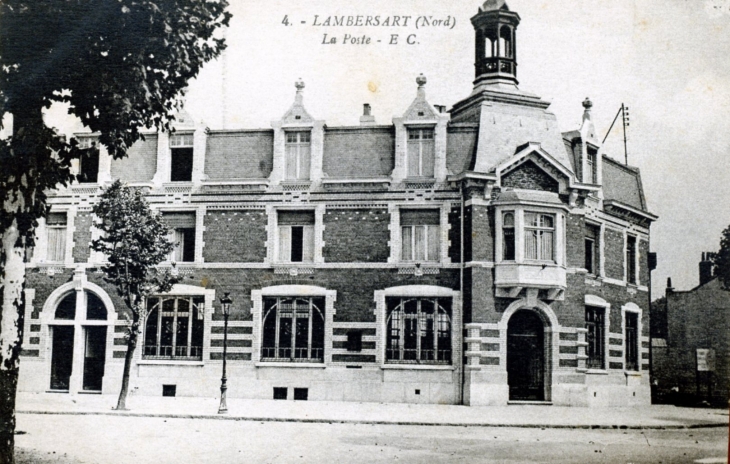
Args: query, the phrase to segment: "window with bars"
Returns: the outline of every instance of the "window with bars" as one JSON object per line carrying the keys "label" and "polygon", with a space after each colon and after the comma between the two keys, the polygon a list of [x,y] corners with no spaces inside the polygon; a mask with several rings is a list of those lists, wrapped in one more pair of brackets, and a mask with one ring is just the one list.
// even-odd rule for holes
{"label": "window with bars", "polygon": [[265,362],[324,362],[325,299],[320,297],[273,297],[264,299],[263,331],[261,360]]}
{"label": "window with bars", "polygon": [[180,296],[176,297],[156,296],[147,299],[147,315],[144,332],[144,346],[143,359],[198,360],[202,360],[202,354],[204,327],[204,298],[196,296]]}
{"label": "window with bars", "polygon": [[170,136],[171,165],[170,178],[170,182],[190,182],[192,179],[194,149],[193,148],[193,134],[175,134]]}
{"label": "window with bars", "polygon": [[502,229],[503,238],[502,249],[502,259],[508,261],[515,261],[515,217],[513,212],[507,212],[503,214]]}
{"label": "window with bars", "polygon": [[637,283],[636,249],[637,241],[636,236],[627,235],[626,244],[626,279],[628,283],[635,284]]}
{"label": "window with bars", "polygon": [[162,218],[163,222],[170,228],[170,239],[175,246],[171,253],[169,258],[171,262],[195,262],[196,234],[196,214],[193,212],[172,212],[170,213],[163,213]]}
{"label": "window with bars", "polygon": [[64,262],[66,254],[67,215],[67,213],[49,213],[46,219],[47,239],[47,247],[46,260],[49,262]]}
{"label": "window with bars", "polygon": [[95,137],[78,137],[78,148],[82,149],[83,153],[78,160],[79,164],[79,169],[77,179],[80,183],[94,183],[98,181],[99,161],[99,151],[97,145],[97,141]]}
{"label": "window with bars", "polygon": [[311,150],[311,132],[305,131],[298,131],[296,132],[286,132],[286,144],[285,148],[286,156],[285,162],[286,180],[310,180]]}
{"label": "window with bars", "polygon": [[408,210],[404,209],[400,211],[401,239],[401,261],[427,261],[434,262],[439,260],[440,250],[440,211],[436,209],[432,210],[418,209]]}
{"label": "window with bars", "polygon": [[314,262],[314,232],[315,218],[314,211],[279,211],[277,216],[279,240],[278,259],[279,262]]}
{"label": "window with bars", "polygon": [[408,136],[407,155],[408,177],[434,177],[435,152],[434,139],[434,130],[431,128],[413,128],[407,130]]}
{"label": "window with bars", "polygon": [[625,331],[624,335],[625,341],[625,370],[639,370],[639,345],[638,322],[638,314],[631,312],[625,312]]}
{"label": "window with bars", "polygon": [[451,300],[446,298],[393,297],[387,298],[386,363],[423,364],[451,364],[452,360],[451,309]]}
{"label": "window with bars", "polygon": [[596,275],[596,276],[600,275],[600,227],[590,224],[586,224],[585,229],[585,236],[584,240],[585,250],[585,268],[589,274]]}
{"label": "window with bars", "polygon": [[555,219],[554,215],[532,212],[524,212],[525,225],[524,230],[525,259],[529,260],[550,261],[555,261],[554,247],[555,231]]}
{"label": "window with bars", "polygon": [[585,322],[587,331],[586,336],[586,340],[587,344],[586,351],[587,358],[586,363],[587,367],[593,369],[605,369],[605,308],[598,307],[586,306],[585,311]]}

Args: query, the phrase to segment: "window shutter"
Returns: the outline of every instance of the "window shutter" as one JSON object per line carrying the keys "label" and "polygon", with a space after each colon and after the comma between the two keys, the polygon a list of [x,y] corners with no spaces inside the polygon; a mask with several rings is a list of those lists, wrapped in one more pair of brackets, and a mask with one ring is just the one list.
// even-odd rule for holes
{"label": "window shutter", "polygon": [[47,257],[48,261],[56,262],[65,261],[65,255],[66,229],[62,227],[53,227],[48,229],[48,234]]}
{"label": "window shutter", "polygon": [[307,145],[299,145],[299,169],[298,178],[304,180],[308,180],[310,177],[311,151],[311,147],[308,143]]}
{"label": "window shutter", "polygon": [[291,226],[279,226],[279,253],[278,260],[287,262],[291,261]]}
{"label": "window shutter", "polygon": [[285,159],[286,177],[288,179],[296,179],[297,175],[297,171],[296,167],[297,161],[297,145],[287,145],[286,148],[286,161]]}
{"label": "window shutter", "polygon": [[428,140],[422,140],[421,150],[422,168],[421,176],[426,177],[433,177],[434,175],[435,154],[434,143],[433,139]]}
{"label": "window shutter", "polygon": [[414,226],[415,236],[414,246],[415,250],[415,260],[422,261],[426,259],[425,253],[426,243],[426,226],[419,226],[415,227]]}
{"label": "window shutter", "polygon": [[408,171],[407,175],[410,177],[417,177],[421,175],[420,170],[420,149],[419,140],[414,141],[409,141],[407,148],[407,155]]}
{"label": "window shutter", "polygon": [[309,225],[309,226],[303,226],[302,262],[314,262],[314,226]]}
{"label": "window shutter", "polygon": [[428,226],[428,255],[426,259],[430,261],[439,261],[440,241],[440,226]]}
{"label": "window shutter", "polygon": [[412,233],[413,227],[409,226],[403,226],[402,229],[402,248],[401,259],[405,261],[409,261],[413,259],[412,248]]}

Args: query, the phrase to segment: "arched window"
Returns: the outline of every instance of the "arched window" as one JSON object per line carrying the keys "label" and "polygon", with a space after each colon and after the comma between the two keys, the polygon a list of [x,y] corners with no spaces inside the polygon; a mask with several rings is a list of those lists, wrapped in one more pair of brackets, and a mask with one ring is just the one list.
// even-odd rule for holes
{"label": "arched window", "polygon": [[150,297],[147,302],[148,313],[145,326],[144,347],[143,359],[151,359],[202,360],[203,335],[204,331],[204,297],[176,296]]}
{"label": "arched window", "polygon": [[504,26],[500,29],[499,46],[499,56],[504,57],[513,58],[513,53],[511,31],[509,27]]}
{"label": "arched window", "polygon": [[485,58],[491,58],[495,56],[494,45],[494,41],[493,39],[489,37],[485,37],[484,46],[485,54]]}
{"label": "arched window", "polygon": [[388,310],[387,321],[386,362],[393,363],[450,364],[452,355],[451,338],[451,299],[445,298],[426,298],[414,297],[408,298],[394,297],[386,300]]}
{"label": "arched window", "polygon": [[55,319],[66,320],[74,320],[76,312],[76,292],[72,291],[61,300],[56,309],[55,314]]}
{"label": "arched window", "polygon": [[85,292],[87,299],[87,320],[107,320],[107,311],[105,306],[101,299],[95,294],[90,292]]}
{"label": "arched window", "polygon": [[264,299],[263,333],[261,361],[287,362],[324,362],[324,312],[325,302],[324,298],[308,297],[273,297]]}

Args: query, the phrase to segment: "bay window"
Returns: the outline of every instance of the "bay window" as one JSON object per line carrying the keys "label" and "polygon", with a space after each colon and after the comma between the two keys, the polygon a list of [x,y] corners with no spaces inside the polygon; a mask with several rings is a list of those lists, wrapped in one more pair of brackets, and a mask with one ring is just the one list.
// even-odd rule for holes
{"label": "bay window", "polygon": [[525,260],[555,261],[554,245],[555,235],[555,215],[531,212],[524,212],[525,225],[524,230]]}
{"label": "bay window", "polygon": [[511,261],[515,260],[515,218],[513,212],[508,212],[503,215],[503,242],[502,246],[503,254],[502,259],[506,261]]}

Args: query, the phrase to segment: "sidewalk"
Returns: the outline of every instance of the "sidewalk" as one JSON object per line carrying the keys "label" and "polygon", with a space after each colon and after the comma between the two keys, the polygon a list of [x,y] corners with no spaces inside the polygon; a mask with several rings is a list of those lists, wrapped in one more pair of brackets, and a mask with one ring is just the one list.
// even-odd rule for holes
{"label": "sidewalk", "polygon": [[215,398],[130,396],[127,401],[128,411],[115,411],[116,395],[78,395],[18,392],[16,409],[19,414],[82,414],[233,420],[376,424],[405,425],[558,428],[584,428],[675,429],[711,427],[728,427],[728,410],[683,408],[665,405],[624,408],[592,408],[526,405],[472,407],[452,405],[364,403],[340,402],[260,400],[229,398],[227,415],[217,415],[219,400]]}

